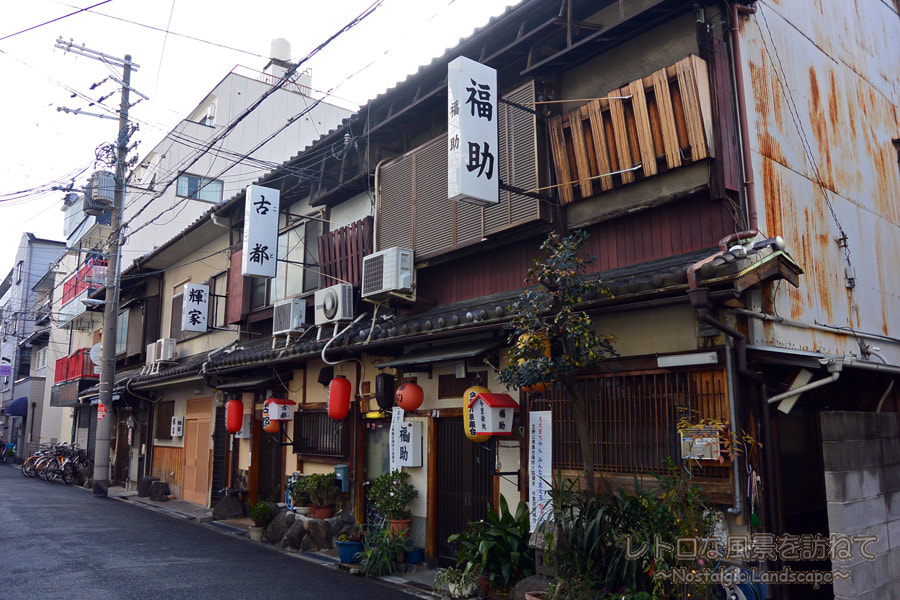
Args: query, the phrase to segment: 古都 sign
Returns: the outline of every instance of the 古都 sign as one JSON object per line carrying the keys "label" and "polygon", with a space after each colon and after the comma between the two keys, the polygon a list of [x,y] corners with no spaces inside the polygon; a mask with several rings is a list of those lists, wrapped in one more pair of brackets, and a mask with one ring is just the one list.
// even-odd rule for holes
{"label": "\u53e4\u90fd sign", "polygon": [[245,202],[242,259],[242,275],[274,278],[276,274],[280,196],[280,190],[250,184],[246,189]]}

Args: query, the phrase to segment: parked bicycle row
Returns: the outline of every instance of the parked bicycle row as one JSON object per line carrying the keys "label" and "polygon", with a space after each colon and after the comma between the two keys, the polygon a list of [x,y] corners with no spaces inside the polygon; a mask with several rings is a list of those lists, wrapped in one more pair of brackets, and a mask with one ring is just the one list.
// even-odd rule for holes
{"label": "parked bicycle row", "polygon": [[88,459],[85,450],[80,448],[76,445],[58,444],[48,448],[39,450],[26,459],[22,466],[21,473],[26,477],[37,477],[45,481],[52,482],[60,479],[68,485],[84,480],[91,471],[92,467],[92,461]]}

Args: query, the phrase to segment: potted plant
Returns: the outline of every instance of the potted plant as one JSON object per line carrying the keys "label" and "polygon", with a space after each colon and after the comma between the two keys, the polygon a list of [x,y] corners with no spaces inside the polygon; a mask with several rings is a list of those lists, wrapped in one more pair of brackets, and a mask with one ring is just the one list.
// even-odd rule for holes
{"label": "potted plant", "polygon": [[402,471],[393,471],[381,475],[374,480],[369,491],[369,496],[375,509],[386,519],[390,522],[390,528],[392,532],[405,531],[409,528],[411,513],[408,506],[418,495],[418,491],[409,481],[409,474]]}
{"label": "potted plant", "polygon": [[260,501],[255,504],[249,511],[249,515],[254,525],[249,528],[250,539],[254,541],[261,541],[265,529],[271,521],[273,517],[271,508],[268,503]]}
{"label": "potted plant", "polygon": [[356,533],[349,535],[345,533],[340,535],[336,539],[336,543],[338,547],[339,555],[341,563],[348,564],[355,564],[360,562],[360,556],[363,550],[362,538],[360,534]]}
{"label": "potted plant", "polygon": [[358,555],[364,562],[362,569],[364,575],[374,577],[389,575],[397,571],[399,560],[409,548],[405,535],[392,533],[388,528],[377,528],[367,532],[363,551]]}
{"label": "potted plant", "polygon": [[309,505],[310,503],[310,498],[306,486],[306,477],[302,477],[293,483],[290,491],[291,497],[291,501],[294,512],[305,516],[309,515],[310,511]]}
{"label": "potted plant", "polygon": [[310,502],[310,517],[318,519],[325,519],[331,517],[333,513],[333,505],[340,491],[333,474],[320,473],[308,474],[304,479],[304,486]]}
{"label": "potted plant", "polygon": [[463,569],[452,567],[437,569],[432,588],[434,595],[442,594],[444,589],[447,590],[451,598],[467,598],[472,596],[478,587],[478,580],[479,574],[474,564],[469,563]]}

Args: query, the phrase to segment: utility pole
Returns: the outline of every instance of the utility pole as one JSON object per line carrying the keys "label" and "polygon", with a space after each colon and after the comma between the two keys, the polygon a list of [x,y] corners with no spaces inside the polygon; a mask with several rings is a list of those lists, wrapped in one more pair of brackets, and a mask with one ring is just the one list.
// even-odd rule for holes
{"label": "utility pole", "polygon": [[122,237],[122,218],[125,190],[125,171],[127,159],[129,129],[128,116],[131,72],[139,66],[131,62],[131,55],[125,55],[124,60],[57,39],[57,47],[99,60],[107,64],[113,63],[122,66],[123,72],[116,153],[114,203],[112,207],[108,253],[101,354],[98,416],[103,410],[104,418],[98,418],[94,451],[94,473],[93,496],[98,497],[107,497],[108,491],[110,435],[112,416],[112,396],[115,383],[115,366],[119,296],[119,274]]}

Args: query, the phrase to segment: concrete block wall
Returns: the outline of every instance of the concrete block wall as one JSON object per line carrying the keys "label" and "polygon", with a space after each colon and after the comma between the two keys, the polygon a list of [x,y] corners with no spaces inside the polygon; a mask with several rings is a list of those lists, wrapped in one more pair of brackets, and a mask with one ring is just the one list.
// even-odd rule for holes
{"label": "concrete block wall", "polygon": [[847,535],[851,540],[872,537],[878,538],[866,546],[864,552],[875,557],[865,558],[858,541],[851,542],[852,556],[848,559],[834,559],[833,570],[851,572],[848,579],[834,579],[835,599],[900,600],[900,413],[822,412],[820,417],[822,434],[827,504],[830,535]]}

